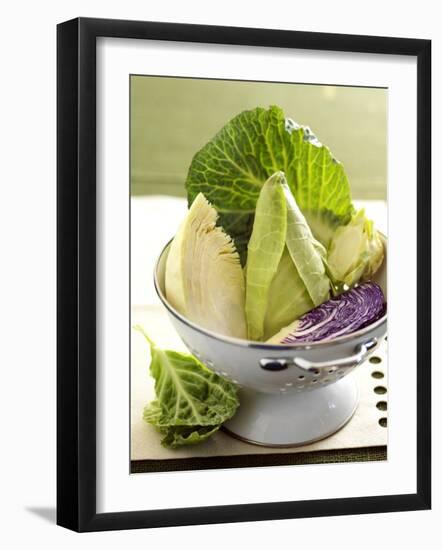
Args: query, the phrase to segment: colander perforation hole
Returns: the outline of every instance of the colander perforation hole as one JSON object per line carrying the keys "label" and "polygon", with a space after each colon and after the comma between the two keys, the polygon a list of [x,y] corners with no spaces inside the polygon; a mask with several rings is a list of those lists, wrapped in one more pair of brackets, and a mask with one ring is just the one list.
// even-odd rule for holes
{"label": "colander perforation hole", "polygon": [[297,379],[301,381],[305,379],[305,376],[303,375],[299,375],[298,377],[299,378]]}
{"label": "colander perforation hole", "polygon": [[383,417],[379,419],[379,422],[378,420],[380,426],[386,428],[387,426],[387,418],[385,417]]}

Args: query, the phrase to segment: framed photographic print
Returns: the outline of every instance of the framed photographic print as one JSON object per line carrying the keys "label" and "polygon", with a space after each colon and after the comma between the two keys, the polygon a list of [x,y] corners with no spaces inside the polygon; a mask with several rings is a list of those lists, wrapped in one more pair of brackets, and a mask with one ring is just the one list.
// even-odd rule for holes
{"label": "framed photographic print", "polygon": [[431,44],[428,40],[81,18],[58,25],[58,136],[58,417],[57,524],[74,530],[88,531],[428,509],[431,504],[430,211],[430,100]]}

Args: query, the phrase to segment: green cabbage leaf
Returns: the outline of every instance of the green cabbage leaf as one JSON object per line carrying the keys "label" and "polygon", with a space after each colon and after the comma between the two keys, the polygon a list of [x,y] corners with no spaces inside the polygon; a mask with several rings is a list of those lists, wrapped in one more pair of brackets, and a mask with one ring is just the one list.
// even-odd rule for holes
{"label": "green cabbage leaf", "polygon": [[276,172],[283,171],[295,199],[314,235],[327,248],[336,228],[349,222],[354,211],[351,200],[350,186],[342,164],[335,159],[328,148],[320,143],[308,127],[300,126],[285,116],[281,108],[272,105],[269,109],[259,108],[242,112],[225,125],[194,157],[190,166],[186,182],[189,206],[201,191],[219,213],[219,223],[234,240],[244,266],[246,259],[247,247],[252,231],[256,205],[261,189],[269,177]]}
{"label": "green cabbage leaf", "polygon": [[145,407],[143,415],[144,420],[155,427],[164,436],[161,442],[165,447],[175,448],[185,445],[193,445],[206,440],[218,430],[222,424],[234,415],[239,404],[236,386],[231,382],[219,376],[207,368],[193,356],[189,354],[159,348],[148,336],[140,326],[134,327],[143,334],[149,344],[151,353],[150,372],[155,381],[155,389],[156,399]]}

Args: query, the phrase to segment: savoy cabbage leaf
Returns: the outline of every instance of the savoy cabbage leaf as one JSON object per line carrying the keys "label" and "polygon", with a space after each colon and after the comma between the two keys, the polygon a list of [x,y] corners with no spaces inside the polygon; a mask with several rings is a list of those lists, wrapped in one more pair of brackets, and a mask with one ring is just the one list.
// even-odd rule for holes
{"label": "savoy cabbage leaf", "polygon": [[163,435],[162,445],[173,448],[183,445],[195,444],[205,440],[218,430],[220,426],[234,415],[239,404],[236,386],[231,382],[219,376],[207,368],[193,356],[189,354],[158,348],[140,327],[135,327],[144,335],[150,346],[151,354],[150,373],[155,381],[155,387],[156,399],[149,404],[144,410],[143,417],[145,421],[155,426]]}
{"label": "savoy cabbage leaf", "polygon": [[351,201],[350,187],[343,166],[333,156],[328,148],[320,143],[308,127],[301,126],[286,117],[282,109],[272,105],[269,109],[257,108],[240,113],[229,122],[194,156],[188,172],[186,183],[189,205],[201,191],[220,213],[219,223],[234,240],[243,263],[245,263],[247,244],[252,231],[256,203],[263,184],[274,173],[280,171],[285,173],[290,188],[315,237],[327,248],[336,227],[348,223],[354,210]]}

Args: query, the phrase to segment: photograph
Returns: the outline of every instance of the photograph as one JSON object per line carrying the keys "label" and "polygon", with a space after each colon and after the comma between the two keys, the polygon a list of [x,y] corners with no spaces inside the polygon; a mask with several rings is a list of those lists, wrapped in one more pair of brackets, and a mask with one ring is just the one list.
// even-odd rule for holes
{"label": "photograph", "polygon": [[347,86],[327,83],[253,81],[129,74],[130,213],[130,393],[130,473],[379,461],[388,461],[387,223],[388,87]]}
{"label": "photograph", "polygon": [[295,4],[274,0],[271,5],[245,2],[106,2],[99,0],[25,2],[4,4],[2,126],[5,135],[2,162],[2,318],[2,444],[1,464],[2,514],[1,547],[12,550],[43,546],[47,550],[146,548],[187,550],[266,549],[280,543],[341,550],[432,548],[440,536],[442,500],[436,489],[442,455],[442,430],[434,428],[442,414],[442,369],[437,367],[437,336],[442,330],[442,287],[437,283],[442,256],[442,219],[436,206],[442,203],[442,125],[432,123],[442,92],[442,36],[436,6],[379,2],[364,10],[347,0]]}

